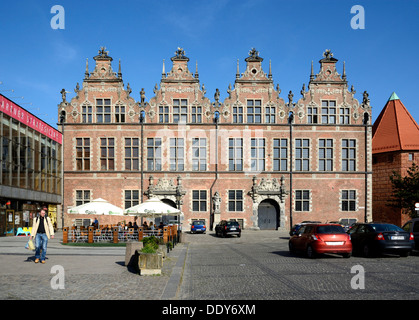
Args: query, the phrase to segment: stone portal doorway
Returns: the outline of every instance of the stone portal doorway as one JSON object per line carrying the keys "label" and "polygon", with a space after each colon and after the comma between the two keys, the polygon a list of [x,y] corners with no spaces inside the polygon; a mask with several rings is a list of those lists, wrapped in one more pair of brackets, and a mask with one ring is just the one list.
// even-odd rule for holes
{"label": "stone portal doorway", "polygon": [[262,230],[277,230],[279,226],[279,222],[280,210],[278,203],[274,200],[270,199],[266,199],[259,203],[258,210],[258,227]]}

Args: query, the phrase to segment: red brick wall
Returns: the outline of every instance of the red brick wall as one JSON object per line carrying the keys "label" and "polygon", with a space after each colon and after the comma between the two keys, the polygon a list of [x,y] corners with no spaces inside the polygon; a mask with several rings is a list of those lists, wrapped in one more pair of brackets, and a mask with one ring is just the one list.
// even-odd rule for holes
{"label": "red brick wall", "polygon": [[[407,169],[411,166],[413,162],[417,163],[419,159],[419,152],[409,151],[405,151],[403,152],[392,152],[377,154],[374,155],[373,168],[373,217],[374,221],[382,221],[392,223],[401,226],[409,220],[409,216],[402,213],[401,209],[395,208],[388,205],[388,201],[391,197],[392,191],[392,186],[389,177],[395,171],[403,176],[407,174]],[[409,153],[413,153],[414,157],[414,161],[409,161]]]}

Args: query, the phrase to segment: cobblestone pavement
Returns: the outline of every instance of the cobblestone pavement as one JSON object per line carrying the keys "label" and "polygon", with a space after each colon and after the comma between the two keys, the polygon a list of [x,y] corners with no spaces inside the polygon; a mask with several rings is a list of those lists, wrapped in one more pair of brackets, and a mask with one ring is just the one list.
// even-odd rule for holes
{"label": "cobblestone pavement", "polygon": [[[49,240],[46,264],[34,263],[34,252],[24,248],[28,238],[24,237],[6,237],[0,238],[0,299],[52,299],[59,300],[63,299],[84,300],[116,300],[120,299],[129,300],[137,299],[148,300],[171,299],[177,293],[166,289],[170,286],[171,274],[181,253],[186,249],[186,244],[179,244],[173,249],[165,260],[163,265],[162,274],[157,276],[143,276],[130,272],[124,264],[125,258],[125,247],[83,247],[65,246],[61,244],[62,236],[59,232],[54,239]],[[55,265],[63,266],[64,273],[64,290],[58,289],[54,290],[51,286],[51,280],[57,275],[57,271],[51,272],[51,268]]]}
{"label": "cobblestone pavement", "polygon": [[[131,272],[124,266],[125,254],[125,247],[81,247],[65,246],[60,243],[62,237],[59,232],[55,239],[49,240],[46,264],[33,264],[33,253],[25,249],[26,237],[0,237],[0,299],[103,300],[243,300],[340,299],[367,300],[371,299],[398,300],[419,300],[418,255],[402,258],[392,256],[373,258],[352,257],[348,259],[333,255],[326,255],[318,259],[311,260],[299,255],[290,255],[288,251],[288,233],[280,231],[252,231],[244,230],[241,237],[218,238],[211,232],[204,234],[183,234],[184,242],[175,246],[164,262],[161,276],[140,276]],[[351,272],[351,268],[356,265],[362,266],[365,271],[365,289],[351,289],[351,279],[355,276]],[[56,274],[50,270],[55,265],[62,266],[65,272],[65,288],[56,290],[51,288],[51,281]]]}
{"label": "cobblestone pavement", "polygon": [[[316,259],[308,259],[302,255],[291,255],[288,250],[288,233],[275,231],[244,231],[241,237],[217,238],[213,234],[199,235],[187,235],[186,238],[190,243],[186,259],[183,280],[178,296],[179,299],[203,300],[272,300],[314,299],[319,300],[417,300],[419,296],[419,255],[414,255],[404,259],[394,255],[374,258],[352,257],[348,259],[337,255],[324,255]],[[359,275],[359,271],[351,272],[353,266],[362,266],[365,272],[365,289],[352,289],[351,282],[354,277]]]}

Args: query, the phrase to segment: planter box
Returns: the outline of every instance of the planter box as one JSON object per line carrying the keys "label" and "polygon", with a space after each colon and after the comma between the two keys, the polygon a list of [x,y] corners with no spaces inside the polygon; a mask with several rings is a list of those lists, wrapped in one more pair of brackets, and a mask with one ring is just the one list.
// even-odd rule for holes
{"label": "planter box", "polygon": [[161,274],[161,269],[163,265],[163,256],[161,252],[153,253],[144,253],[137,249],[136,254],[138,257],[138,268],[140,275],[152,275]]}
{"label": "planter box", "polygon": [[126,245],[125,262],[125,266],[130,266],[135,265],[136,250],[141,250],[143,247],[143,242],[128,242]]}
{"label": "planter box", "polygon": [[167,254],[167,246],[165,245],[159,245],[158,252],[162,253],[163,259],[165,259]]}

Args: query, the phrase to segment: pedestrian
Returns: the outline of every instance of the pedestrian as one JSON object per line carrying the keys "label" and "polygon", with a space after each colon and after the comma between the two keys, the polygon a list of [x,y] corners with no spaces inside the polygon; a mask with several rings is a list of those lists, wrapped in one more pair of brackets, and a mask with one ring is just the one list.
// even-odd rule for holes
{"label": "pedestrian", "polygon": [[42,209],[39,214],[39,216],[34,219],[31,234],[31,239],[35,239],[35,263],[42,262],[40,263],[45,263],[45,258],[46,256],[48,239],[54,238],[54,229],[50,218],[46,214],[46,210]]}

